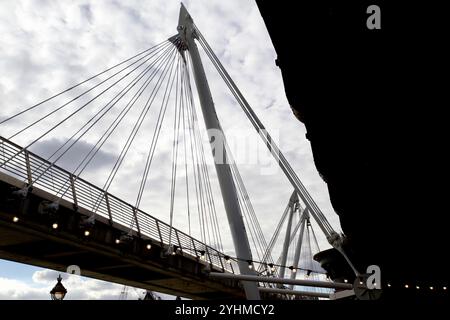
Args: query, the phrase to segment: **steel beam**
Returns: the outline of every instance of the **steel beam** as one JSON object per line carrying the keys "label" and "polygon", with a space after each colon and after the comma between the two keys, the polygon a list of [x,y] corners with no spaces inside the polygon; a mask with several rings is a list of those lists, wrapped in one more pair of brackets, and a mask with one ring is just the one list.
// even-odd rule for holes
{"label": "steel beam", "polygon": [[208,274],[210,278],[221,279],[231,279],[245,281],[262,282],[273,283],[277,283],[297,285],[315,287],[329,288],[344,289],[352,289],[354,285],[347,283],[340,283],[323,281],[307,280],[300,280],[284,279],[268,277],[264,277],[249,275],[237,275],[224,273],[212,272]]}
{"label": "steel beam", "polygon": [[[300,258],[303,241],[304,232],[306,224],[307,221],[309,217],[307,208],[305,208],[301,214],[300,218],[301,222],[300,232],[297,244],[296,251],[294,257],[293,265],[296,270],[298,269],[298,266]],[[295,279],[297,273],[292,271],[290,277],[290,279]],[[291,285],[290,288],[293,289],[293,285]]]}
{"label": "steel beam", "polygon": [[290,210],[287,224],[285,237],[281,257],[281,261],[280,263],[281,265],[279,273],[279,278],[284,278],[286,266],[287,256],[290,243],[291,233],[292,224],[293,216],[295,211],[296,205],[299,201],[298,196],[296,191],[294,189],[294,191],[291,196],[289,202],[289,210]]}
{"label": "steel beam", "polygon": [[330,299],[330,294],[325,293],[315,292],[301,291],[284,289],[268,288],[259,288],[260,293],[261,292],[268,293],[284,294],[293,295],[304,296],[317,297],[326,298]]}
{"label": "steel beam", "polygon": [[330,299],[332,300],[336,300],[350,297],[355,295],[355,293],[353,289],[349,290],[345,290],[336,292],[332,294],[330,294]]}

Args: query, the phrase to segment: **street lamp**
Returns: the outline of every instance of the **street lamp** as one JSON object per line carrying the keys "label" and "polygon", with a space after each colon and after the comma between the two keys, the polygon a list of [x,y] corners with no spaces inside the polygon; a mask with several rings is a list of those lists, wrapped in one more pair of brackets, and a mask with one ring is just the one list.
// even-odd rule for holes
{"label": "street lamp", "polygon": [[61,275],[59,275],[57,279],[58,282],[57,283],[53,289],[50,292],[52,300],[63,300],[67,292],[66,288],[62,285],[61,281],[62,279]]}

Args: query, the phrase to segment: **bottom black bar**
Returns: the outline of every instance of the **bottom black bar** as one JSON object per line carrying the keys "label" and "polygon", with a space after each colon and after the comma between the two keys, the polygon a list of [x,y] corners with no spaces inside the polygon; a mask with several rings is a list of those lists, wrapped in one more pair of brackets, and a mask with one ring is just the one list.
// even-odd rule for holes
{"label": "bottom black bar", "polygon": [[327,317],[343,317],[347,319],[361,319],[377,317],[384,317],[393,310],[405,316],[414,315],[421,311],[426,312],[428,316],[439,315],[446,307],[444,299],[426,300],[412,302],[400,299],[396,301],[272,301],[249,302],[233,301],[199,302],[195,301],[0,301],[1,319],[9,319],[28,314],[32,315],[55,316],[61,319],[65,317],[87,319],[104,318],[110,316],[114,319],[123,318],[141,317],[145,319],[287,319],[305,319],[310,316],[319,319]]}

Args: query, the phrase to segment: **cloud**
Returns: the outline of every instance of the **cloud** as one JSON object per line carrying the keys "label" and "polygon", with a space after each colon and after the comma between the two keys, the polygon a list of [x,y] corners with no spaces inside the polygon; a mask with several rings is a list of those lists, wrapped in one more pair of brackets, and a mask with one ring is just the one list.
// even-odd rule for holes
{"label": "cloud", "polygon": [[[156,44],[175,34],[178,19],[179,1],[103,1],[75,0],[63,4],[58,0],[38,1],[17,0],[0,3],[0,103],[0,118],[5,118]],[[305,137],[305,127],[293,116],[286,99],[280,71],[274,64],[276,56],[262,18],[254,1],[186,1],[185,5],[193,16],[195,22],[268,130],[278,135],[280,148],[333,226],[339,231],[339,221],[330,204],[326,185],[319,176],[315,167],[310,146]],[[238,165],[265,236],[269,240],[288,201],[293,189],[280,169],[268,175],[260,175],[260,164]],[[171,145],[174,110],[169,108],[165,120],[142,202],[141,208],[168,223],[170,209]],[[134,205],[158,111],[160,106],[155,102],[109,191]],[[201,52],[219,118],[226,131],[253,130],[252,126],[205,55]],[[89,170],[82,177],[101,187],[105,182],[112,166],[132,129],[142,104],[137,104],[104,146]],[[95,114],[120,89],[114,89],[102,100],[96,101],[34,146],[33,150],[44,156],[49,154]],[[0,126],[0,135],[8,137],[36,119],[49,112],[89,86],[84,86],[72,93],[58,98]],[[118,104],[71,152],[57,163],[68,169],[94,144],[124,105]],[[173,225],[187,232],[188,226],[184,181],[184,169],[179,167]],[[228,253],[233,254],[233,246],[215,172],[214,166],[209,166],[215,200],[225,247]],[[76,109],[74,104],[13,139],[17,144],[25,145]],[[192,225],[198,226],[197,208],[191,203]],[[198,99],[195,98],[201,128],[204,128]],[[316,228],[322,249],[329,245]],[[94,96],[93,91],[81,101],[86,101]],[[210,156],[209,146],[205,145],[206,157]],[[192,235],[200,239],[198,227]],[[262,163],[267,164],[271,160],[268,156]]]}
{"label": "cloud", "polygon": [[[92,149],[95,146],[85,141],[79,141],[73,145],[70,149],[66,149],[72,144],[73,140],[71,140],[57,153],[51,159],[50,156],[52,155],[62,146],[67,142],[67,140],[56,138],[52,138],[52,139],[40,141],[32,146],[31,150],[36,154],[46,159],[50,159],[50,161],[54,161],[67,150],[67,151],[55,164],[72,172],[76,168],[89,153]],[[116,161],[117,156],[113,154],[100,149],[87,168],[88,171],[92,170],[96,171],[102,168],[110,166]]]}
{"label": "cloud", "polygon": [[[93,279],[77,276],[46,269],[42,269],[32,273],[29,282],[27,279],[17,280],[4,277],[0,277],[0,300],[50,300],[50,290],[55,286],[57,277],[61,274],[63,286],[68,290],[65,300],[117,300],[121,299],[132,300],[142,299],[145,295],[145,290],[132,287],[125,287],[121,285]],[[176,297],[170,295],[154,292],[155,297],[165,300],[172,300]]]}
{"label": "cloud", "polygon": [[50,288],[46,293],[46,288],[34,288],[22,281],[4,278],[0,278],[0,300],[14,300],[18,299],[29,300],[48,299]]}
{"label": "cloud", "polygon": [[[0,300],[50,300],[50,295],[49,293],[56,283],[59,273],[55,271],[42,269],[33,273],[30,281],[21,281],[0,277]],[[118,300],[125,297],[122,293],[124,290],[124,286],[120,285],[63,273],[61,275],[63,279],[62,282],[68,292],[65,298],[67,300]],[[145,296],[145,290],[129,287],[126,290],[127,294],[126,298],[130,300],[136,300]],[[165,294],[164,297],[170,297]]]}
{"label": "cloud", "polygon": [[91,24],[95,21],[93,21],[93,16],[90,5],[88,4],[86,5],[81,5],[80,8],[81,14],[85,17],[87,21]]}

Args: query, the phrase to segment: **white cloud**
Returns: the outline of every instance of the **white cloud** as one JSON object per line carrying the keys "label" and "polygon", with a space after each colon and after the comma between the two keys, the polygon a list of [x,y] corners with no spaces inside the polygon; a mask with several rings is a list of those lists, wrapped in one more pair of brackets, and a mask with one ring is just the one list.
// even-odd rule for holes
{"label": "white cloud", "polygon": [[[0,300],[31,299],[45,299],[44,296],[46,289],[44,288],[34,288],[24,282],[16,280],[4,278],[0,278]],[[48,300],[50,288],[46,294]]]}
{"label": "white cloud", "polygon": [[[56,283],[59,273],[51,270],[40,270],[33,273],[30,281],[23,281],[0,277],[0,300],[50,300],[50,295],[49,293]],[[68,292],[65,299],[68,300],[119,300],[124,286],[107,282],[61,273],[63,279],[62,282]],[[144,296],[144,290],[128,287],[126,299],[135,300]],[[162,297],[170,297],[166,295],[156,294]]]}
{"label": "white cloud", "polygon": [[[76,0],[64,3],[56,0],[38,1],[0,1],[0,119],[12,114],[86,78],[175,34],[178,19],[179,1],[100,1]],[[319,176],[315,168],[309,142],[305,139],[305,127],[293,117],[286,99],[280,71],[275,65],[276,54],[256,5],[253,1],[185,1],[186,6],[200,29],[269,131],[278,133],[281,147],[292,166],[335,228],[339,230],[339,222],[330,204],[326,186]],[[265,236],[269,240],[292,192],[292,188],[280,170],[271,175],[259,175],[260,167],[253,165],[240,168]],[[142,208],[163,221],[169,221],[169,199],[171,134],[168,128],[162,136],[142,204]],[[134,203],[147,150],[149,132],[139,136],[110,191],[129,202]],[[233,103],[224,84],[205,57],[204,63],[213,93],[218,114],[226,131],[241,128],[253,129],[236,103]],[[93,110],[89,109],[70,122],[69,126],[56,130],[46,142],[67,138],[92,115]],[[0,135],[8,136],[51,108],[47,106],[0,127]],[[114,137],[105,146],[106,152],[117,155],[134,121],[133,117],[123,123]],[[179,185],[174,225],[187,231],[187,220],[183,186]],[[84,174],[85,178],[101,187],[108,176],[110,165]],[[209,167],[220,221],[227,221],[220,198],[214,168]],[[14,141],[23,145],[30,141],[35,135],[57,121],[56,117],[45,124],[17,137]],[[231,237],[227,228],[222,228],[222,235],[227,252],[233,252]],[[91,145],[102,131],[100,130],[84,142]],[[322,248],[328,245],[323,237],[319,237]],[[196,216],[191,223],[198,226]],[[68,107],[64,115],[74,108]],[[167,124],[171,120],[168,114]]]}

